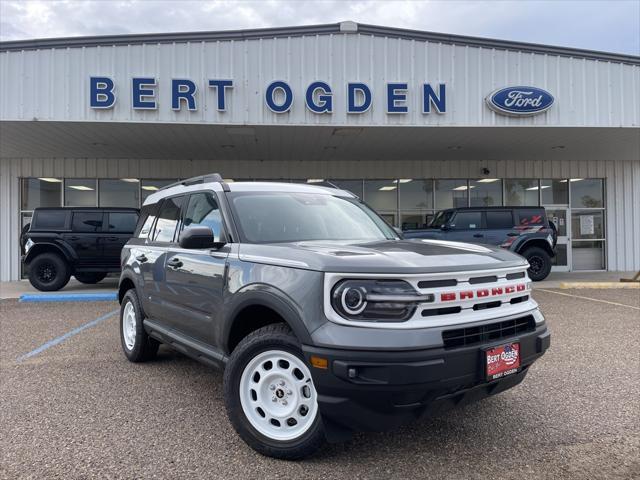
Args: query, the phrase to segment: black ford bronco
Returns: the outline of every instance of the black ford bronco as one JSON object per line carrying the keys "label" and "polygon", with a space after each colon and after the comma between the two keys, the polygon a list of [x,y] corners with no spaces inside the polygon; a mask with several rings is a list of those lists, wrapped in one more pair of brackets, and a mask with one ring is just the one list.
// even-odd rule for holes
{"label": "black ford bronco", "polygon": [[347,440],[353,431],[388,429],[434,412],[500,393],[522,382],[534,362],[549,348],[550,336],[544,318],[532,296],[526,260],[502,248],[438,240],[404,240],[376,214],[351,193],[342,190],[297,184],[261,183],[225,183],[218,174],[190,179],[165,188],[147,197],[134,236],[122,250],[122,271],[119,289],[121,342],[124,353],[132,363],[153,359],[161,342],[202,362],[224,369],[224,399],[229,417],[238,434],[259,453],[292,460],[310,455],[326,441]]}
{"label": "black ford bronco", "polygon": [[134,208],[109,208],[66,207],[62,208],[35,208],[30,228],[22,234],[21,243],[24,250],[23,261],[27,271],[30,283],[37,289],[43,291],[52,291],[62,289],[68,282],[72,274],[78,281],[88,284],[94,284],[105,278],[108,273],[120,271],[120,253],[123,246],[132,235],[138,220],[139,210]]}
{"label": "black ford bronco", "polygon": [[548,220],[544,207],[466,207],[438,211],[427,229],[408,230],[404,232],[404,238],[427,238],[495,245],[519,254],[526,258],[529,263],[528,275],[534,281],[540,281],[547,277],[551,270],[557,238],[556,226]]}

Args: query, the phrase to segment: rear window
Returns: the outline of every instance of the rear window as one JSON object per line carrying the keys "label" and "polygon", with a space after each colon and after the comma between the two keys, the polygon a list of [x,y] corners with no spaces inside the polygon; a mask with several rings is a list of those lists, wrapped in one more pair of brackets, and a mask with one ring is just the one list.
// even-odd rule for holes
{"label": "rear window", "polygon": [[140,214],[134,234],[138,238],[147,238],[149,237],[157,214],[158,204],[154,203],[142,207]]}
{"label": "rear window", "polygon": [[131,233],[135,230],[138,219],[138,214],[134,212],[111,212],[107,215],[109,219],[108,224],[108,231],[115,233]]}
{"label": "rear window", "polygon": [[182,202],[184,197],[180,196],[181,197],[176,197],[165,199],[159,212],[154,231],[152,236],[152,240],[158,242],[172,242],[180,214]]}
{"label": "rear window", "polygon": [[63,210],[46,210],[40,211],[36,210],[33,221],[33,229],[64,229],[66,225],[66,221],[68,212]]}
{"label": "rear window", "polygon": [[486,211],[486,229],[512,229],[514,226],[513,216],[511,211]]}
{"label": "rear window", "polygon": [[92,233],[100,231],[102,228],[103,216],[102,212],[77,212],[73,212],[72,229],[75,232],[83,232]]}
{"label": "rear window", "polygon": [[540,226],[545,225],[545,217],[544,210],[540,209],[519,209],[515,211],[516,215],[516,221],[517,225],[522,226]]}

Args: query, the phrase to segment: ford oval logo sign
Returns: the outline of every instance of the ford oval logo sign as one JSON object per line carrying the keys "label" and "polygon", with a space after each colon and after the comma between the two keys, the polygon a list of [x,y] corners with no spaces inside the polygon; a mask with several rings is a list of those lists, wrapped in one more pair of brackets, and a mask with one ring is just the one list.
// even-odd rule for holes
{"label": "ford oval logo sign", "polygon": [[489,107],[495,111],[502,114],[515,116],[532,115],[543,112],[550,108],[554,102],[554,97],[548,92],[540,88],[525,86],[515,86],[513,87],[508,87],[497,90],[487,97],[486,101]]}

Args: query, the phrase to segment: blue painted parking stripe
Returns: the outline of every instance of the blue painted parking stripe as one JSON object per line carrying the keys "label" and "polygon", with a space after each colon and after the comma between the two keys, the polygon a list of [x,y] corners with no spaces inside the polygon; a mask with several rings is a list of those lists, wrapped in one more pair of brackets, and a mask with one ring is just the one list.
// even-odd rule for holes
{"label": "blue painted parking stripe", "polygon": [[19,297],[19,302],[69,302],[92,301],[113,301],[117,300],[117,292],[110,292],[108,293],[80,293],[66,294],[62,293],[50,294],[24,294]]}
{"label": "blue painted parking stripe", "polygon": [[119,308],[102,316],[86,323],[54,339],[49,341],[35,349],[23,355],[17,359],[17,363],[39,354],[44,351],[63,342],[64,341],[87,329],[97,325],[102,322],[115,315],[119,312]]}

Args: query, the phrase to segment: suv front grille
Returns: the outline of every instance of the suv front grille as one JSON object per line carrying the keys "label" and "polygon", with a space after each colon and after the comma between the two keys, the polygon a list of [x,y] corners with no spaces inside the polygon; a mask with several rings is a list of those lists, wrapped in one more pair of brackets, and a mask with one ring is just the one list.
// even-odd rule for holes
{"label": "suv front grille", "polygon": [[477,344],[504,339],[523,333],[535,331],[535,319],[531,315],[520,318],[474,327],[461,328],[443,331],[442,335],[445,348],[453,348]]}

